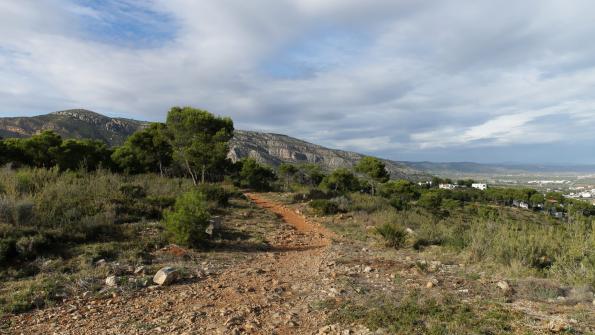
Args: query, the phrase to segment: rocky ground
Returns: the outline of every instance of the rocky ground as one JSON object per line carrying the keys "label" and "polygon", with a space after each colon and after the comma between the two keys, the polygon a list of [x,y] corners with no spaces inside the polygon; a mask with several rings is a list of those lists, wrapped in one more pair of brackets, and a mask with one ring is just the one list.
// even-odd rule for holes
{"label": "rocky ground", "polygon": [[[325,220],[304,216],[302,207],[282,205],[263,194],[247,194],[254,204],[239,206],[230,217],[223,217],[224,227],[237,233],[258,236],[258,242],[242,242],[233,248],[196,253],[172,246],[159,252],[167,254],[165,265],[184,267],[179,280],[168,286],[148,285],[144,289],[129,291],[118,289],[119,282],[138,276],[144,269],[137,269],[127,275],[117,274],[109,295],[84,295],[67,299],[60,305],[2,319],[1,333],[18,334],[379,334],[400,333],[398,326],[409,327],[405,320],[415,311],[426,311],[417,307],[410,310],[397,309],[381,317],[371,317],[367,311],[377,307],[391,297],[413,297],[413,302],[434,298],[440,304],[430,310],[445,314],[439,307],[445,304],[454,304],[446,312],[462,318],[459,324],[450,323],[443,334],[456,334],[459,325],[478,327],[465,333],[485,333],[545,334],[554,332],[586,334],[595,332],[595,316],[592,298],[584,298],[586,293],[574,300],[571,293],[552,299],[527,299],[523,294],[525,288],[501,278],[469,274],[465,265],[428,259],[412,250],[387,251],[381,246],[368,241],[346,238],[324,228]],[[411,328],[422,334],[424,328],[413,322]],[[447,322],[442,315],[426,322]],[[403,320],[386,319],[386,315],[399,315]],[[476,324],[464,318],[480,320]]]}

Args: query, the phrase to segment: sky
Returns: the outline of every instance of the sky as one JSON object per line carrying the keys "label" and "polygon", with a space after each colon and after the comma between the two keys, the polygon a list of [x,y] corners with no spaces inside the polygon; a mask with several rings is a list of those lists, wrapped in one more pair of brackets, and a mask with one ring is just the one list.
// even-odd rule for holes
{"label": "sky", "polygon": [[595,163],[595,25],[595,2],[588,0],[445,0],[437,1],[415,0],[216,0],[0,0],[0,116],[31,116],[72,108],[83,108],[107,115],[162,122],[171,106],[192,106],[233,118],[236,128],[281,133],[326,146],[398,160],[456,161],[579,164]]}

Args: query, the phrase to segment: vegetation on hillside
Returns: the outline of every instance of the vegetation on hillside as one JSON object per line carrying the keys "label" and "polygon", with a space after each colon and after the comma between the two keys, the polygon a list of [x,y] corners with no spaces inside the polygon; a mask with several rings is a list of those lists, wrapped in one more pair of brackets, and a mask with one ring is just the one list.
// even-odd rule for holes
{"label": "vegetation on hillside", "polygon": [[[491,188],[480,190],[472,188],[472,180],[451,181],[435,178],[429,183],[416,184],[405,180],[392,180],[381,160],[365,157],[352,170],[343,168],[325,173],[315,164],[283,164],[276,170],[249,159],[233,163],[226,158],[228,143],[233,134],[233,120],[196,109],[173,107],[166,122],[152,124],[130,136],[122,146],[111,148],[98,141],[63,139],[55,133],[47,131],[26,139],[2,139],[0,143],[0,193],[0,276],[15,283],[10,289],[0,289],[0,311],[15,313],[59,301],[74,281],[90,283],[85,289],[98,292],[98,279],[107,273],[96,265],[101,260],[116,260],[133,264],[149,263],[155,252],[171,243],[187,248],[207,249],[214,246],[213,231],[218,216],[229,211],[230,199],[240,197],[235,187],[257,191],[286,190],[294,202],[307,202],[314,216],[338,215],[329,226],[354,239],[379,241],[387,252],[403,249],[413,253],[437,249],[437,253],[456,253],[462,261],[504,274],[550,278],[567,284],[595,286],[595,227],[593,223],[594,205],[568,199],[557,193],[542,194],[533,189]],[[379,300],[378,308],[368,311],[356,306],[338,306],[333,318],[351,322],[356,317],[372,327],[388,323],[389,328],[439,332],[454,326],[445,316],[454,315],[465,328],[468,316],[476,315],[472,307],[452,311],[433,300],[424,300],[415,305],[405,296],[402,300]],[[436,187],[441,183],[455,183],[460,187],[448,190]],[[504,332],[499,323],[487,320],[489,328]],[[428,320],[424,326],[415,323],[421,314]],[[519,209],[522,202],[528,209]]]}

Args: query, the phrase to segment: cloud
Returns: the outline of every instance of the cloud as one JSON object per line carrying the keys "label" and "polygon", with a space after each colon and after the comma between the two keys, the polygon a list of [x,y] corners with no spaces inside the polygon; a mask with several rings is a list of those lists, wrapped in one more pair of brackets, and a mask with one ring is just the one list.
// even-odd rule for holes
{"label": "cloud", "polygon": [[[595,137],[591,130],[595,122],[595,47],[591,42],[595,27],[590,14],[595,8],[590,1],[447,1],[376,0],[365,2],[351,0],[219,1],[155,0],[146,1],[120,0],[93,2],[74,0],[0,2],[0,115],[34,115],[67,108],[83,107],[111,115],[162,121],[168,108],[174,105],[192,105],[234,118],[237,127],[280,132],[326,145],[399,159],[424,160],[480,158],[476,153],[488,147],[500,153],[489,159],[509,160],[528,148],[561,148],[587,162],[578,150]],[[552,161],[547,149],[540,149],[531,159]]]}

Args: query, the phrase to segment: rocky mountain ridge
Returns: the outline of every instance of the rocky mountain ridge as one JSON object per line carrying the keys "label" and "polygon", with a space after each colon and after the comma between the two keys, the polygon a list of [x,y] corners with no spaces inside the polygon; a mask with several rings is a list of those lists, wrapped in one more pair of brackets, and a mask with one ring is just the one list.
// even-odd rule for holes
{"label": "rocky mountain ridge", "polygon": [[[358,153],[328,148],[284,135],[272,133],[264,133],[252,131],[236,130],[230,145],[230,152],[228,157],[234,161],[247,157],[251,157],[262,163],[276,166],[284,162],[293,163],[315,163],[327,170],[332,170],[338,168],[352,168],[364,155]],[[401,178],[417,180],[426,179],[430,176],[420,170],[411,168],[403,163],[390,160],[382,159],[390,173],[392,178]]]}
{"label": "rocky mountain ridge", "polygon": [[123,143],[127,137],[148,124],[147,122],[140,121],[122,118],[112,118],[90,111],[82,109],[73,109],[69,110],[59,111],[48,114],[30,117],[12,117],[0,118],[0,136],[7,138],[14,137],[20,138],[31,136],[46,130],[53,130],[65,138],[89,138],[101,140],[110,145],[119,145]]}
{"label": "rocky mountain ridge", "polygon": [[[121,118],[112,118],[90,111],[82,109],[74,109],[55,112],[49,114],[31,117],[18,117],[0,118],[0,137],[28,137],[46,130],[53,130],[65,138],[89,138],[98,139],[114,146],[122,144],[126,138],[136,131],[146,126],[148,122],[139,121]],[[338,168],[352,168],[364,155],[354,152],[332,149],[280,134],[255,132],[255,131],[236,130],[230,145],[229,158],[235,161],[248,157],[253,158],[262,163],[277,166],[283,162],[296,163],[316,163],[326,170],[332,170]],[[389,160],[383,160],[393,178],[402,178],[415,180],[422,179],[427,179],[429,175],[402,163]]]}

